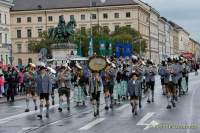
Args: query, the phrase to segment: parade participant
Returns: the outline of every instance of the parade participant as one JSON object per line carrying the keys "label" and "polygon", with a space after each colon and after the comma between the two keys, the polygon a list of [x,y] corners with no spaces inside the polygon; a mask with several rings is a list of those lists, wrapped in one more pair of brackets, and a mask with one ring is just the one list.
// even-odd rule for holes
{"label": "parade participant", "polygon": [[179,76],[178,75],[179,71],[178,60],[177,59],[173,59],[173,61],[171,65],[171,70],[172,68],[171,75],[172,81],[176,88],[176,95],[172,98],[177,101],[178,101],[179,90],[178,85]]}
{"label": "parade participant", "polygon": [[62,112],[63,106],[63,99],[64,101],[63,97],[65,94],[67,101],[67,109],[69,112],[70,108],[70,99],[71,83],[71,77],[72,79],[71,75],[70,68],[67,67],[69,66],[63,66],[60,68],[60,72],[58,74],[58,85],[59,101],[59,109],[58,107],[59,112]]}
{"label": "parade participant", "polygon": [[77,62],[76,64],[76,70],[74,78],[74,88],[75,86],[74,93],[74,100],[77,104],[78,107],[80,102],[81,103],[84,105],[85,105],[86,95],[84,92],[83,88],[84,89],[85,82],[84,84],[85,80],[83,76],[83,73],[82,68]]}
{"label": "parade participant", "polygon": [[89,80],[89,89],[91,90],[89,90],[91,97],[92,103],[93,105],[94,117],[99,116],[100,99],[100,94],[102,87],[102,83],[103,85],[102,81],[101,77],[100,77],[98,72],[93,72]]}
{"label": "parade participant", "polygon": [[18,76],[19,82],[18,80],[19,84],[18,86],[19,88],[20,95],[23,95],[25,91],[24,80],[24,72],[22,71],[25,71],[21,68],[18,74]]}
{"label": "parade participant", "polygon": [[35,106],[35,110],[37,110],[37,105],[36,98],[37,100],[36,89],[36,77],[37,75],[35,70],[35,66],[33,66],[30,64],[29,64],[26,69],[26,72],[24,74],[24,80],[23,78],[25,86],[26,100],[26,107],[25,112],[29,112],[30,111],[29,106],[29,102],[32,97],[34,105]]}
{"label": "parade participant", "polygon": [[162,94],[165,95],[166,95],[165,81],[165,75],[166,71],[165,73],[166,68],[166,64],[165,61],[162,61],[162,62],[158,70],[158,72],[160,76],[161,80],[162,90],[163,91]]}
{"label": "parade participant", "polygon": [[121,71],[119,71],[117,72],[117,76],[116,76],[113,90],[113,96],[115,103],[116,105],[117,103],[117,99],[119,104],[120,104],[122,95],[123,87],[121,83],[122,78],[122,74]]}
{"label": "parade participant", "polygon": [[42,118],[43,109],[44,103],[44,99],[46,103],[45,105],[46,107],[46,117],[49,118],[49,108],[50,104],[49,101],[49,97],[52,91],[52,84],[51,79],[48,74],[47,75],[46,69],[43,65],[41,68],[40,66],[40,74],[38,75],[37,76],[36,80],[37,88],[36,88],[38,93],[40,97],[40,111],[39,115],[36,116],[39,117],[41,120]]}
{"label": "parade participant", "polygon": [[[143,81],[141,83],[141,88],[143,85],[145,91],[145,82],[143,82],[145,75],[144,76],[145,72],[145,65],[144,61],[138,58],[133,56],[132,59],[133,57],[132,62],[133,65],[132,66],[132,71],[135,71],[138,75],[139,80]],[[141,95],[139,97],[139,108],[142,108],[142,103],[141,105],[142,99],[142,92]]]}
{"label": "parade participant", "polygon": [[174,107],[176,107],[175,103],[176,91],[176,83],[177,82],[173,81],[172,76],[174,75],[175,71],[176,70],[172,67],[172,63],[173,63],[171,59],[169,58],[167,62],[167,64],[165,68],[164,66],[165,72],[164,76],[165,75],[164,81],[166,92],[167,97],[167,101],[168,103],[166,108],[169,109],[171,109],[171,104]]}
{"label": "parade participant", "polygon": [[180,58],[177,64],[178,68],[178,76],[177,74],[178,78],[178,87],[179,91],[178,89],[179,95],[179,96],[183,95],[184,91],[182,87],[182,83],[181,85],[182,81],[183,73],[182,75],[183,71],[182,61]]}
{"label": "parade participant", "polygon": [[[156,68],[153,64],[153,62],[149,60],[147,60],[147,67],[145,71],[146,80],[147,90],[148,99],[147,100],[148,103],[154,102],[154,90],[155,82]],[[152,98],[150,102],[150,91],[151,93],[151,98]]]}
{"label": "parade participant", "polygon": [[141,84],[141,80],[138,79],[138,76],[136,72],[133,72],[131,76],[131,79],[128,83],[128,93],[130,97],[130,101],[132,108],[132,113],[136,115],[137,115],[137,110],[139,102],[139,96],[141,96],[142,91]]}
{"label": "parade participant", "polygon": [[4,93],[4,84],[5,82],[3,72],[0,72],[0,98],[2,98]]}
{"label": "parade participant", "polygon": [[47,72],[50,78],[51,78],[52,84],[52,91],[51,95],[52,101],[52,105],[55,105],[55,90],[57,86],[56,87],[57,83],[56,81],[57,79],[56,74],[56,70],[52,69],[54,68],[48,67],[47,68]]}
{"label": "parade participant", "polygon": [[184,94],[188,92],[188,85],[189,73],[190,69],[188,63],[187,65],[187,61],[184,61],[182,67],[183,67],[182,76],[183,74],[182,82],[183,83],[181,83],[183,88],[184,92],[183,91]]}
{"label": "parade participant", "polygon": [[8,71],[8,76],[7,80],[8,84],[7,95],[7,100],[9,103],[10,99],[11,97],[11,102],[14,102],[14,98],[16,93],[16,91],[18,80],[18,76],[17,72],[14,67],[13,68],[9,68]]}
{"label": "parade participant", "polygon": [[110,107],[112,110],[113,106],[113,91],[114,83],[115,73],[112,67],[112,63],[108,63],[108,65],[106,67],[105,71],[102,72],[102,76],[104,91],[105,98],[105,102],[106,106],[105,105],[105,110],[108,110],[109,108],[109,98],[110,100]]}

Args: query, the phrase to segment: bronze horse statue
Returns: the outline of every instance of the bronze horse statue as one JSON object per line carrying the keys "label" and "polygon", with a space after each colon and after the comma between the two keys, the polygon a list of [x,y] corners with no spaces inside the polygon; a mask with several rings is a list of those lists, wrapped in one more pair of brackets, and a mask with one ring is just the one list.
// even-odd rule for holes
{"label": "bronze horse statue", "polygon": [[48,35],[50,39],[51,37],[54,41],[55,40],[59,42],[67,42],[65,41],[69,42],[69,37],[75,32],[76,22],[74,18],[72,17],[70,17],[70,21],[66,24],[64,18],[64,16],[62,15],[60,16],[59,17],[59,21],[58,26],[54,28],[50,28],[48,31]]}

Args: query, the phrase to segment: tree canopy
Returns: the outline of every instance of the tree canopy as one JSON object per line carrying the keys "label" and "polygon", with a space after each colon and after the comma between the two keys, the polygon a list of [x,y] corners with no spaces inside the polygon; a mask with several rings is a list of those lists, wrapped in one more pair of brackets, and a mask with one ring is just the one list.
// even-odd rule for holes
{"label": "tree canopy", "polygon": [[[98,53],[99,51],[100,46],[99,43],[101,41],[105,41],[107,44],[111,42],[114,50],[114,46],[116,42],[121,43],[121,44],[128,43],[132,44],[133,50],[133,51],[135,54],[139,54],[140,52],[140,44],[138,40],[141,38],[142,38],[140,33],[134,29],[128,26],[120,27],[113,32],[110,32],[110,30],[107,26],[101,27],[103,26],[92,26],[92,31],[89,29],[77,29],[75,33],[69,39],[71,43],[77,44],[81,48],[83,55],[83,56],[87,56],[90,38],[91,37],[91,33],[92,32],[93,44],[93,46],[94,52]],[[47,48],[47,49],[50,54],[51,50],[50,45],[57,42],[54,40],[50,38],[48,38],[48,34],[46,31],[41,34],[41,39],[39,40],[33,40],[29,41],[29,50],[33,52],[39,52],[41,48]],[[143,39],[141,39],[141,51],[144,53],[147,46],[146,41]]]}

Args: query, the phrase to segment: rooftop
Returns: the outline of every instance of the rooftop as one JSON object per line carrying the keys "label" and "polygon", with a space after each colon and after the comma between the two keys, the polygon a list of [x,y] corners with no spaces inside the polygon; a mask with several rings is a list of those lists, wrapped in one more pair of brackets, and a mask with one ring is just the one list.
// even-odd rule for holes
{"label": "rooftop", "polygon": [[[16,4],[12,7],[11,11],[22,11],[39,10],[58,9],[69,8],[79,8],[90,7],[90,0],[15,0],[14,4]],[[95,0],[97,2],[92,1],[92,6],[102,7],[103,6],[113,6],[130,5],[136,5],[137,3],[132,0],[106,0],[106,2],[105,3],[101,3],[102,0]]]}

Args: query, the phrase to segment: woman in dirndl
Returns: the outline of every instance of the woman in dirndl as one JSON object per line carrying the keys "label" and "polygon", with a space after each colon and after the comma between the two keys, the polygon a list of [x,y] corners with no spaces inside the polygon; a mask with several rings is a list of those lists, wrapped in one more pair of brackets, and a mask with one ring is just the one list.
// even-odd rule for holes
{"label": "woman in dirndl", "polygon": [[74,84],[74,100],[77,104],[78,107],[81,102],[84,106],[85,104],[86,96],[83,89],[84,87],[84,80],[81,69],[78,73],[77,71],[76,74],[74,78],[75,83]]}
{"label": "woman in dirndl", "polygon": [[119,104],[120,104],[122,93],[123,89],[122,91],[121,84],[121,72],[118,72],[114,83],[113,94],[114,99],[114,103],[117,104],[117,100]]}

